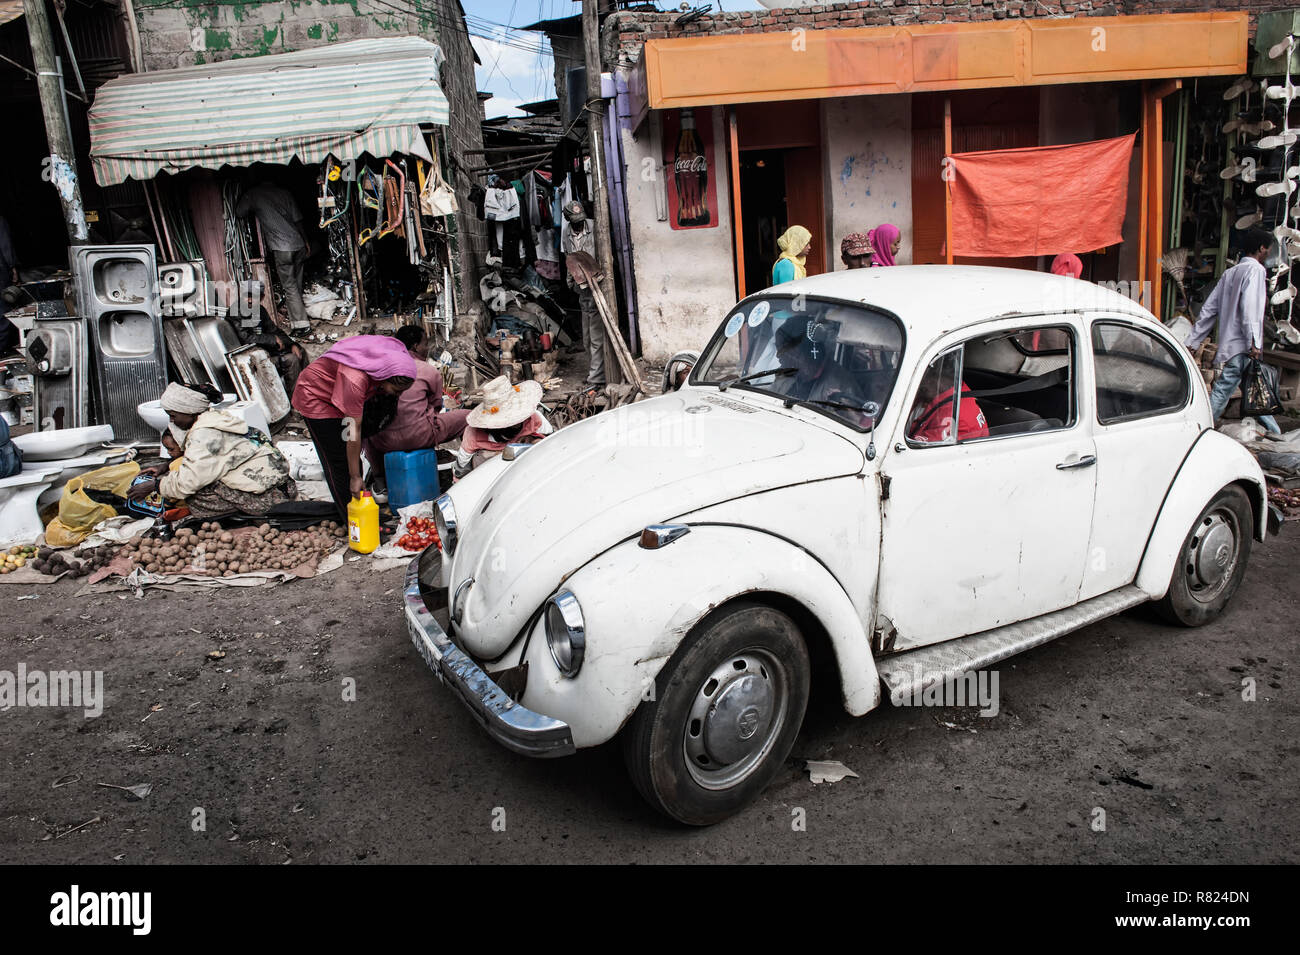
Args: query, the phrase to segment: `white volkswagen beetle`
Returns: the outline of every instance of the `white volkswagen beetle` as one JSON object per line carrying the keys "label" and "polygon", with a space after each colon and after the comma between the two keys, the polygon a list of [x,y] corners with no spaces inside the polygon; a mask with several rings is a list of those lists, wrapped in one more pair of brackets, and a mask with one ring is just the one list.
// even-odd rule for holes
{"label": "white volkswagen beetle", "polygon": [[1067,278],[1007,269],[920,266],[833,273],[773,287],[744,300],[723,320],[682,390],[594,417],[478,468],[438,501],[441,545],[413,561],[404,600],[412,639],[427,663],[499,742],[517,753],[555,757],[621,737],[631,777],[648,802],[683,824],[710,824],[736,812],[760,792],[786,760],[806,711],[813,660],[828,660],[849,714],[867,714],[889,693],[894,702],[1150,600],[1176,623],[1195,627],[1220,615],[1243,579],[1253,540],[1263,540],[1270,520],[1263,475],[1250,453],[1212,428],[1206,388],[1187,351],[1143,308],[1113,292]]}

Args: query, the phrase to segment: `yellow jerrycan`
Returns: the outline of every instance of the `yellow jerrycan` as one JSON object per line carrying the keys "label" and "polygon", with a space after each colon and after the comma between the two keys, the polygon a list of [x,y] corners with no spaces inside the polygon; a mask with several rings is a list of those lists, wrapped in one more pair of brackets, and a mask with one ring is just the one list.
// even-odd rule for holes
{"label": "yellow jerrycan", "polygon": [[348,505],[348,520],[349,548],[363,554],[369,554],[379,546],[379,508],[370,492],[366,491],[359,497],[354,497]]}

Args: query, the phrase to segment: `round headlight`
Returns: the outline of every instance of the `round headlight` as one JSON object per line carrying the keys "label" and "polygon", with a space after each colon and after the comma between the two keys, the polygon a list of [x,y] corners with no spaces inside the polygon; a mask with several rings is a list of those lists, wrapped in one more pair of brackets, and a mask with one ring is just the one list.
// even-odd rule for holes
{"label": "round headlight", "polygon": [[454,506],[449,496],[444,494],[435,501],[435,527],[444,551],[448,557],[453,556],[457,541],[457,526]]}
{"label": "round headlight", "polygon": [[558,593],[549,599],[545,612],[545,627],[549,650],[555,663],[564,677],[575,678],[582,666],[585,651],[585,628],[581,610],[576,597],[567,590]]}

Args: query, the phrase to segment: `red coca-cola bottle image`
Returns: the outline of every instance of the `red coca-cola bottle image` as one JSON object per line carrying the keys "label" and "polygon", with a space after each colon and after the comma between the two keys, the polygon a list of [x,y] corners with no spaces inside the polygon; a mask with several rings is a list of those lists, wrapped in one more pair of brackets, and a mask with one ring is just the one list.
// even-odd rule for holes
{"label": "red coca-cola bottle image", "polygon": [[696,130],[693,109],[685,108],[681,110],[681,127],[674,159],[674,175],[678,201],[677,222],[680,227],[709,225],[711,213],[707,205],[708,166],[702,142]]}

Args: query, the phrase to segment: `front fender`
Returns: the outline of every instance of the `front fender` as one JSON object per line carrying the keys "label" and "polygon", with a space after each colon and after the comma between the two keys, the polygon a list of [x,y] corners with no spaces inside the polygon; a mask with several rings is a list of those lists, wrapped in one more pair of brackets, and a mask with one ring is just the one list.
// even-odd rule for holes
{"label": "front fender", "polygon": [[1241,482],[1251,496],[1255,522],[1254,535],[1256,540],[1264,542],[1267,528],[1267,491],[1263,473],[1253,456],[1236,441],[1216,431],[1207,430],[1199,437],[1176,474],[1163,503],[1142,559],[1135,584],[1154,599],[1163,598],[1167,593],[1175,565],[1188,532],[1200,513],[1217,493],[1230,484]]}
{"label": "front fender", "polygon": [[550,655],[541,620],[534,627],[522,656],[530,664],[526,691],[520,701],[526,708],[568,723],[578,748],[596,746],[612,738],[653,689],[655,678],[689,632],[714,608],[745,593],[774,592],[799,603],[822,624],[829,636],[839,671],[844,707],[855,716],[877,707],[882,696],[869,638],[848,595],[826,569],[800,547],[752,528],[702,525],[660,550],[643,550],[637,540],[626,541],[605,552],[571,575],[562,585],[576,595],[582,608],[586,632],[586,657],[577,678],[563,678]]}

